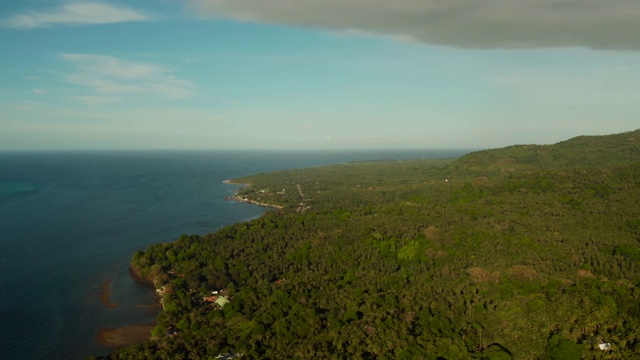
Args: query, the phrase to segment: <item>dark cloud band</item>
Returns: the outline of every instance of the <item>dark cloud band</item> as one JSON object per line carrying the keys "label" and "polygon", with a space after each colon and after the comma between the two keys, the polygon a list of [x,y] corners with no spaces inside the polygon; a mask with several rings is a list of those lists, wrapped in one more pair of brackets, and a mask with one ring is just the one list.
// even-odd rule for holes
{"label": "dark cloud band", "polygon": [[640,50],[640,1],[634,0],[406,0],[269,0],[186,0],[205,16],[230,18],[246,21],[273,23],[288,25],[316,27],[340,31],[354,31],[400,37],[430,44],[466,48],[505,48],[518,49],[550,47],[583,47],[602,50]]}

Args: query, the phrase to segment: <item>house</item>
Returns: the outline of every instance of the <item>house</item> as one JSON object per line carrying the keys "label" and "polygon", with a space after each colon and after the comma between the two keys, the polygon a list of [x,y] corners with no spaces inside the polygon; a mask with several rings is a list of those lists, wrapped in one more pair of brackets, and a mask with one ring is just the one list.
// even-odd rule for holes
{"label": "house", "polygon": [[219,299],[218,298],[217,296],[211,296],[207,297],[203,297],[203,300],[209,302],[215,302]]}
{"label": "house", "polygon": [[598,346],[600,350],[605,351],[610,349],[612,345],[610,344],[612,343],[607,343],[601,342]]}
{"label": "house", "polygon": [[215,300],[215,303],[219,305],[220,307],[224,307],[226,304],[230,303],[230,299],[229,301],[226,297],[223,296],[221,296],[216,299],[218,300]]}

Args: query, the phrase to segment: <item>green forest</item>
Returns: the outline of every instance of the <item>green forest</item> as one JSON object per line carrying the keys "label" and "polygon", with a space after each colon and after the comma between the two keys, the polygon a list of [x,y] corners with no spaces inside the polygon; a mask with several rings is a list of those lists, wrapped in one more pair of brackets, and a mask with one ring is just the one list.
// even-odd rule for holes
{"label": "green forest", "polygon": [[[234,179],[233,183],[246,184],[237,192],[237,200],[278,205],[258,219],[229,226],[206,236],[184,235],[174,242],[156,245],[133,255],[132,269],[161,289],[163,306],[150,342],[116,350],[107,359],[214,359],[221,354],[251,359],[631,359],[640,357],[640,130],[607,136],[582,136],[552,145],[521,145],[475,152],[453,160],[374,161],[289,170]],[[230,302],[222,305],[206,299],[214,290]]]}

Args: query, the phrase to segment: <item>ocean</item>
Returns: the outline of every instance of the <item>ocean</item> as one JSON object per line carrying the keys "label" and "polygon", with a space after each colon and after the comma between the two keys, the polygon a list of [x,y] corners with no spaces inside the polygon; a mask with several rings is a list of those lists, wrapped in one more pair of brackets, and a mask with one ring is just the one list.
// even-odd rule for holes
{"label": "ocean", "polygon": [[[75,359],[107,354],[112,350],[97,341],[98,332],[104,328],[116,328],[130,324],[153,323],[154,316],[145,305],[156,301],[153,289],[131,279],[128,273],[129,261],[134,252],[154,244],[175,240],[182,234],[207,234],[225,226],[259,217],[266,209],[257,206],[224,200],[236,191],[237,185],[223,184],[223,180],[258,173],[355,161],[457,157],[469,151],[461,150],[416,150],[412,151],[303,151],[85,151],[63,152],[0,152],[0,359]],[[106,307],[101,300],[102,283],[111,281],[111,300],[118,307]]]}

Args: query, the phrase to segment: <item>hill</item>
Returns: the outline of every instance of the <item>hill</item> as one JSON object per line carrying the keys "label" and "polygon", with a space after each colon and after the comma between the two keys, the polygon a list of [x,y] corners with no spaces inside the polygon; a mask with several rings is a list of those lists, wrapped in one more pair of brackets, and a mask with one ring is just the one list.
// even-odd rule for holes
{"label": "hill", "polygon": [[454,171],[467,174],[472,173],[507,173],[515,171],[566,168],[572,168],[580,166],[609,166],[619,164],[624,164],[637,161],[640,138],[640,130],[604,136],[580,136],[552,145],[516,145],[501,149],[479,151],[464,156],[451,166]]}
{"label": "hill", "polygon": [[[134,256],[131,267],[163,289],[164,310],[159,316],[152,342],[114,352],[112,359],[153,358],[208,359],[220,354],[242,354],[246,358],[310,358],[569,359],[640,358],[640,144],[637,132],[599,137],[580,137],[550,146],[520,146],[477,152],[454,161],[411,161],[358,163],[262,174],[234,180],[249,185],[238,192],[238,200],[274,204],[280,207],[255,220],[231,226],[204,237],[184,235],[174,243],[156,245]],[[230,302],[222,307],[203,298],[220,289]],[[607,351],[599,350],[602,341],[612,345]]]}

